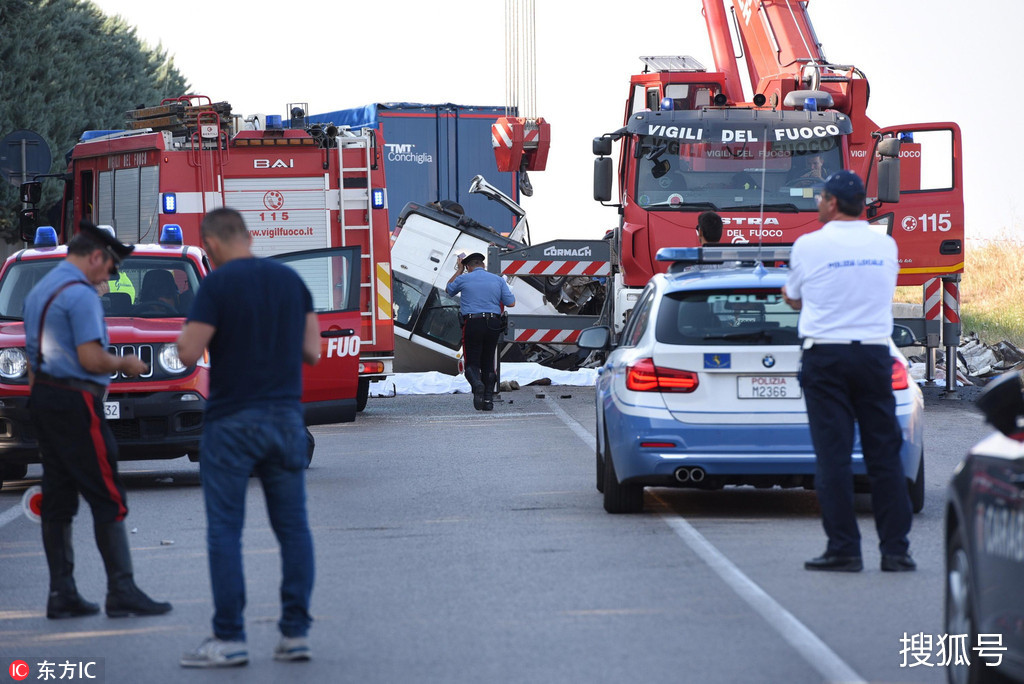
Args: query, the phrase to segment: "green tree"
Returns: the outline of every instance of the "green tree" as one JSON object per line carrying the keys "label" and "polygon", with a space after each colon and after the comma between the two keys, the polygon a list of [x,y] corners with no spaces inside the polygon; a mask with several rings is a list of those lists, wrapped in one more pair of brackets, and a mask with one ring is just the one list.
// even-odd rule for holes
{"label": "green tree", "polygon": [[[152,48],[137,37],[136,30],[119,17],[109,17],[89,0],[0,0],[0,138],[22,128],[41,134],[49,146],[53,160],[49,173],[64,173],[67,165],[66,156],[84,130],[123,128],[125,112],[141,104],[156,105],[164,98],[185,95],[189,86],[161,45]],[[18,239],[19,189],[4,180],[0,182],[0,236],[12,243]],[[43,211],[59,199],[64,185],[57,180],[44,181]]]}

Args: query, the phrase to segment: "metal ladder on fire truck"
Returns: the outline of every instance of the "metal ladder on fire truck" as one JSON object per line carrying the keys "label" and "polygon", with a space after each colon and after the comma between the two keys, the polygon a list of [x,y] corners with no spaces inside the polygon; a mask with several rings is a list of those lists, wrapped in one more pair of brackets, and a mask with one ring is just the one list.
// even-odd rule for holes
{"label": "metal ladder on fire truck", "polygon": [[[373,228],[372,184],[369,180],[373,152],[368,137],[343,128],[336,139],[339,150],[339,217],[341,246],[359,246],[361,250],[360,283],[361,317],[365,318],[360,336],[363,344],[371,345],[377,343],[377,328],[373,319],[377,294],[374,273],[376,262],[374,251]],[[350,187],[346,186],[346,174],[358,173],[363,182],[352,182]],[[348,216],[349,212],[361,213],[366,222],[351,222]],[[346,165],[355,159],[359,160],[356,165]],[[370,339],[363,337],[368,328]]]}

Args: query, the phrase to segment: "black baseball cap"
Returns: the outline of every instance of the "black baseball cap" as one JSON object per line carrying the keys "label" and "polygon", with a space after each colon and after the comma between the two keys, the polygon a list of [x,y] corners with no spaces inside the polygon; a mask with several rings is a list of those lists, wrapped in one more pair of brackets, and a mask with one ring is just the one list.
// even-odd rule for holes
{"label": "black baseball cap", "polygon": [[112,277],[118,276],[117,267],[121,261],[132,253],[135,247],[131,245],[126,245],[119,241],[115,236],[100,228],[91,222],[83,219],[79,224],[80,232],[102,247],[113,259],[114,263],[110,273]]}

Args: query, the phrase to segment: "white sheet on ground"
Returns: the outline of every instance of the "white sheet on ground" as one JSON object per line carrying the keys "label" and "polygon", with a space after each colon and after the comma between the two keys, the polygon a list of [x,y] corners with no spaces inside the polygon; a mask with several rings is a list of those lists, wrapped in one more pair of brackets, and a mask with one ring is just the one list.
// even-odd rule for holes
{"label": "white sheet on ground", "polygon": [[[471,393],[469,384],[463,375],[453,376],[436,371],[415,373],[402,373],[391,376],[384,380],[370,383],[370,396],[383,396],[426,394]],[[524,388],[531,382],[544,378],[550,379],[552,385],[592,386],[596,383],[597,369],[582,369],[575,371],[565,371],[546,367],[533,363],[502,363],[501,368],[501,380],[505,382],[515,380]]]}

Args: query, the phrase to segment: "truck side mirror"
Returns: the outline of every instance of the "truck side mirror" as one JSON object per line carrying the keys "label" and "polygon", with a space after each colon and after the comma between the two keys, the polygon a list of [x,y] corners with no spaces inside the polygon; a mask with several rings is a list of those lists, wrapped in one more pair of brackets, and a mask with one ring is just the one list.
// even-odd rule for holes
{"label": "truck side mirror", "polygon": [[41,198],[41,182],[37,181],[30,181],[21,184],[20,188],[21,192],[21,202],[28,204],[36,204],[40,202]]}
{"label": "truck side mirror", "polygon": [[594,191],[593,189],[594,200],[601,202],[610,202],[612,194],[613,160],[609,157],[603,156],[594,160]]}
{"label": "truck side mirror", "polygon": [[611,154],[612,150],[612,139],[605,137],[593,138],[593,154],[596,156],[607,156]]}
{"label": "truck side mirror", "polygon": [[898,203],[900,200],[900,161],[898,157],[883,157],[878,163],[878,199],[885,203]]}
{"label": "truck side mirror", "polygon": [[37,226],[37,212],[35,208],[31,208],[21,210],[19,216],[19,228],[20,236],[23,241],[31,244],[34,240]]}
{"label": "truck side mirror", "polygon": [[883,157],[890,157],[895,158],[899,156],[902,141],[897,138],[886,138],[878,142],[877,153]]}

